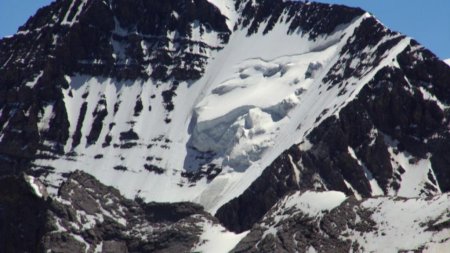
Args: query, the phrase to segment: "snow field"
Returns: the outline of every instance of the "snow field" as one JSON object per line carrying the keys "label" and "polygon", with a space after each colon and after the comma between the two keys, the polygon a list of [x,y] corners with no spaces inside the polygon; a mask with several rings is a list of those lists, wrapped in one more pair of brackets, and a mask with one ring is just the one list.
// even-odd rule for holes
{"label": "snow field", "polygon": [[209,220],[205,219],[202,224],[202,230],[203,232],[198,243],[191,251],[194,252],[198,252],[207,253],[211,252],[220,253],[227,253],[231,251],[238,243],[241,240],[249,233],[247,232],[237,234],[230,232],[225,228],[219,224],[215,224]]}
{"label": "snow field", "polygon": [[[397,252],[400,250],[411,250],[416,249],[425,244],[425,252],[430,252],[449,244],[449,239],[450,229],[443,229],[440,231],[427,230],[427,223],[435,225],[448,221],[450,217],[450,198],[449,194],[442,194],[429,199],[421,198],[415,198],[402,200],[388,197],[375,198],[367,200],[362,203],[363,207],[373,211],[371,217],[376,223],[376,230],[362,234],[355,232],[348,232],[353,235],[349,238],[356,241],[368,252]],[[438,243],[446,242],[438,246]]]}
{"label": "snow field", "polygon": [[[170,113],[164,107],[162,92],[171,89],[173,84],[139,80],[121,82],[108,78],[77,76],[67,77],[71,87],[63,91],[70,124],[69,132],[71,136],[64,150],[77,155],[53,160],[36,160],[35,166],[49,166],[58,168],[58,173],[52,174],[45,179],[47,184],[57,186],[61,180],[61,174],[79,169],[96,176],[102,183],[116,187],[129,199],[138,195],[148,201],[168,202],[191,201],[202,204],[208,212],[215,213],[218,208],[233,198],[242,194],[272,161],[290,146],[304,141],[309,131],[331,115],[338,116],[339,110],[356,97],[359,92],[378,70],[387,65],[396,63],[391,60],[409,44],[409,39],[404,39],[388,53],[379,66],[369,70],[359,79],[346,80],[351,84],[345,94],[341,94],[338,87],[329,88],[321,81],[339,58],[340,51],[363,20],[372,17],[367,13],[328,36],[317,37],[316,41],[310,41],[307,34],[303,35],[299,32],[287,35],[289,24],[281,22],[265,36],[261,31],[249,37],[245,31],[235,31],[224,49],[213,54],[202,78],[194,83],[180,83],[172,100],[175,107]],[[223,170],[212,182],[204,178],[192,183],[180,175],[184,171],[196,171],[204,163],[210,163]],[[104,101],[107,112],[97,143],[88,146],[87,139],[100,101]],[[81,143],[73,148],[73,139],[83,103],[88,103],[81,131]],[[138,140],[121,140],[121,134],[131,130],[138,135]],[[156,166],[164,171],[160,174],[146,171],[145,165]],[[44,127],[52,109],[48,107],[39,124]],[[142,102],[142,111],[135,115],[134,109],[138,99]],[[203,161],[198,161],[199,152],[211,154]],[[375,195],[379,193],[376,181],[372,178],[371,183]],[[103,143],[107,137],[111,138],[111,145],[104,148]],[[126,171],[113,169],[126,167]],[[376,50],[376,46],[365,50]],[[210,36],[213,44],[218,43]],[[302,148],[309,147],[305,143]],[[120,147],[128,144],[128,148]]]}

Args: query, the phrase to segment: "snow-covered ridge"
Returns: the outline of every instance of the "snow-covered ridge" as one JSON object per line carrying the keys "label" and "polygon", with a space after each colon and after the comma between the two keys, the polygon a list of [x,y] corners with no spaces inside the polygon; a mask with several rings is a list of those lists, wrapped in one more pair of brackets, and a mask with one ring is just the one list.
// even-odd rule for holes
{"label": "snow-covered ridge", "polygon": [[347,198],[344,193],[336,191],[315,192],[311,191],[302,192],[297,192],[288,196],[274,206],[277,212],[270,214],[279,217],[276,219],[281,219],[281,217],[287,218],[293,214],[291,210],[295,210],[295,212],[300,212],[308,216],[313,218],[320,217],[325,212],[327,212],[339,206]]}
{"label": "snow-covered ridge", "polygon": [[371,218],[376,224],[376,229],[361,236],[354,232],[350,232],[347,238],[357,241],[366,251],[376,251],[385,250],[385,252],[396,252],[401,249],[416,249],[424,246],[425,252],[439,252],[443,249],[450,246],[450,240],[449,236],[450,232],[450,228],[436,229],[430,227],[437,227],[441,224],[448,222],[450,215],[450,198],[449,194],[443,194],[428,199],[414,198],[405,200],[381,197],[367,200],[362,203],[363,208],[373,211]]}
{"label": "snow-covered ridge", "polygon": [[289,194],[275,205],[262,220],[237,246],[234,252],[259,252],[270,248],[275,251],[285,249],[289,252],[299,248],[308,248],[311,252],[335,250],[339,252],[393,252],[415,250],[420,249],[424,252],[443,252],[450,245],[449,228],[445,225],[450,217],[450,197],[448,193],[430,198],[416,198],[406,199],[386,197],[380,197],[359,201],[348,199],[340,192],[314,192],[308,191]]}
{"label": "snow-covered ridge", "polygon": [[450,59],[445,59],[444,62],[448,64],[450,67]]}
{"label": "snow-covered ridge", "polygon": [[230,31],[234,30],[234,25],[238,16],[238,12],[235,9],[235,4],[233,0],[206,0],[211,3],[219,9],[223,16],[224,15],[227,19],[226,23]]}

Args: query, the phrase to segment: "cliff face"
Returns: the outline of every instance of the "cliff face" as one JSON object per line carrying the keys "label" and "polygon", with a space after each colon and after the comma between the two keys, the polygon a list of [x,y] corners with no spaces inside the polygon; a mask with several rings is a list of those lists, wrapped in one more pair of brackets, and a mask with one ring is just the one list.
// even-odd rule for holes
{"label": "cliff face", "polygon": [[[402,201],[412,201],[411,210],[421,210],[426,203],[437,208],[433,218],[418,217],[419,227],[405,234],[405,239],[420,233],[422,240],[408,248],[396,244],[396,250],[423,250],[448,243],[448,226],[437,217],[445,218],[449,209],[447,193],[450,189],[449,131],[450,67],[412,39],[390,30],[363,10],[334,5],[270,0],[186,1],[58,0],[37,12],[13,37],[0,39],[0,179],[6,180],[3,188],[6,197],[0,198],[2,220],[20,220],[23,215],[29,218],[26,229],[12,230],[7,240],[0,241],[9,252],[46,250],[60,251],[67,248],[74,252],[161,252],[199,250],[210,251],[220,242],[226,252],[236,246],[235,251],[300,251],[309,247],[324,252],[336,242],[342,251],[377,249],[354,236],[363,222],[365,235],[372,241],[383,240],[381,223],[390,221],[376,217],[389,215],[371,206],[375,202],[401,210]],[[341,193],[345,200],[327,209],[302,209],[309,193],[318,198],[329,192],[332,200]],[[295,216],[273,218],[273,213],[286,213],[285,201],[295,201],[290,207]],[[36,181],[48,192],[48,198],[32,196]],[[0,231],[8,231],[13,223],[5,222]],[[31,242],[19,246],[18,239],[25,237]],[[307,231],[310,236],[299,238],[299,231]],[[329,237],[314,241],[323,231]],[[430,238],[429,233],[439,235],[439,241]],[[312,211],[323,214],[304,215]]]}

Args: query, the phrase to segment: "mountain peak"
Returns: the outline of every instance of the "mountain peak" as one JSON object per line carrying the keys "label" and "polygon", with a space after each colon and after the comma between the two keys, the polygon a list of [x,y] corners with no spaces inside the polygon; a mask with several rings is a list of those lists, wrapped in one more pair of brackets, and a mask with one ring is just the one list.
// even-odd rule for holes
{"label": "mountain peak", "polygon": [[[208,248],[229,238],[227,251],[242,240],[235,250],[254,250],[259,241],[267,248],[304,241],[292,231],[306,227],[323,235],[322,227],[332,239],[325,247],[338,243],[343,247],[363,251],[359,239],[341,241],[345,228],[341,215],[352,220],[356,235],[360,226],[368,226],[367,231],[384,231],[383,221],[370,216],[377,200],[388,206],[400,206],[403,199],[414,202],[415,211],[425,206],[423,199],[440,208],[432,218],[417,217],[423,224],[407,236],[434,229],[442,236],[447,228],[436,220],[446,207],[443,203],[450,188],[449,135],[450,69],[432,53],[412,39],[390,30],[365,11],[340,5],[262,0],[193,0],[179,1],[109,0],[68,1],[60,0],[42,9],[23,26],[15,36],[0,41],[0,174],[22,181],[22,172],[45,189],[55,205],[42,205],[39,210],[50,208],[53,225],[45,233],[46,238],[74,238],[66,243],[78,249],[105,247],[156,252],[179,246],[184,249]],[[69,232],[52,229],[80,225],[83,219],[95,222],[94,241],[86,226]],[[176,238],[187,243],[162,245],[158,240],[167,240],[164,228],[181,233]],[[310,201],[316,197],[336,204],[331,206],[311,205]],[[71,221],[63,213],[83,213],[81,220]],[[132,210],[136,210],[141,226],[133,226]],[[430,237],[425,237],[413,250],[431,243]],[[320,248],[317,241],[306,241],[314,249]],[[99,196],[115,196],[103,204]],[[295,218],[284,217],[288,209],[295,213]],[[153,239],[149,239],[147,231],[156,231]],[[329,227],[315,226],[318,219]],[[70,195],[70,188],[76,189],[76,196]],[[10,201],[0,198],[0,206]],[[45,244],[49,250],[59,245]],[[180,227],[196,228],[189,232]],[[110,231],[119,231],[111,237]]]}

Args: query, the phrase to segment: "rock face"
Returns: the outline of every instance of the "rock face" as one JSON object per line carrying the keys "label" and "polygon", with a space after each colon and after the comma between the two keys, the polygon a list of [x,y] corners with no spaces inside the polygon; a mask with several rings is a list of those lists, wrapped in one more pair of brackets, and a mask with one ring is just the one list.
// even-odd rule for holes
{"label": "rock face", "polygon": [[[0,236],[1,252],[219,252],[315,252],[383,251],[390,247],[390,233],[406,230],[397,241],[412,242],[411,238],[421,238],[408,245],[395,243],[396,250],[432,251],[449,245],[448,225],[450,178],[449,144],[450,67],[415,41],[383,26],[377,19],[360,9],[336,5],[276,0],[196,0],[192,1],[94,0],[58,0],[38,11],[15,35],[0,40]],[[407,215],[407,209],[425,213],[430,216]],[[317,200],[336,204],[317,206],[311,199]]]}
{"label": "rock face", "polygon": [[[314,186],[314,180],[311,176],[306,180],[306,175],[302,175],[304,180],[303,181],[305,185],[300,185],[294,171],[297,169],[290,161],[298,162],[298,158],[299,152],[295,150],[288,150],[279,156],[243,194],[224,205],[218,210],[215,216],[228,228],[235,232],[240,232],[248,230],[265,215],[268,210],[281,198],[289,192],[301,189],[308,189]],[[292,154],[297,154],[297,156],[292,156]]]}
{"label": "rock face", "polygon": [[50,250],[54,252],[93,252],[97,251],[106,252],[179,252],[189,251],[198,241],[202,231],[199,224],[202,220],[201,216],[211,219],[209,215],[205,213],[201,207],[194,204],[185,203],[175,204],[161,204],[137,202],[123,198],[116,189],[104,186],[91,176],[79,171],[70,174],[59,190],[58,195],[52,203],[49,209],[49,219],[50,227],[43,239],[44,250]]}

